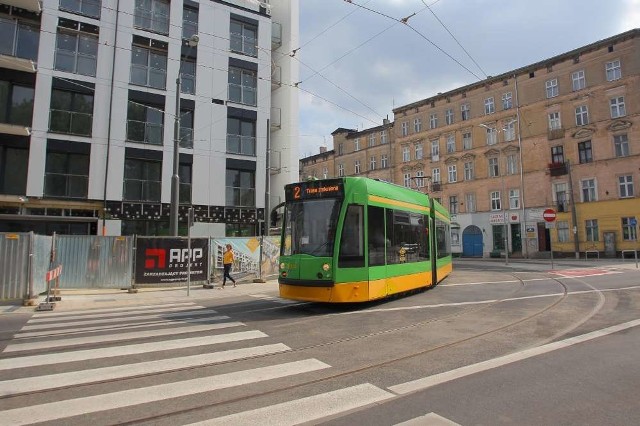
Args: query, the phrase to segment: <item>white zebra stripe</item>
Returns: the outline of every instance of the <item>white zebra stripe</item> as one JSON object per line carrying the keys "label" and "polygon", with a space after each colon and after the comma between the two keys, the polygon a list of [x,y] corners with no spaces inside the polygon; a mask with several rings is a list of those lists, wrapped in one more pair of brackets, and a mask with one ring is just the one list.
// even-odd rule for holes
{"label": "white zebra stripe", "polygon": [[0,358],[0,371],[15,369],[89,360],[157,352],[164,352],[177,349],[196,347],[268,337],[265,333],[258,331],[244,331],[233,333],[162,341],[94,349],[81,350],[70,352],[62,352],[28,356],[20,356],[13,358]]}
{"label": "white zebra stripe", "polygon": [[44,314],[32,317],[26,324],[57,323],[69,320],[78,320],[96,318],[102,318],[121,317],[125,318],[131,315],[167,312],[185,311],[192,310],[199,307],[193,303],[188,306],[166,307],[151,307],[141,310],[137,309],[133,309],[126,310],[118,308],[108,309],[99,309],[88,311],[79,315],[78,311],[62,313],[56,316]]}
{"label": "white zebra stripe", "polygon": [[121,408],[186,396],[268,380],[316,371],[331,367],[315,358],[299,361],[200,378],[178,382],[158,385],[135,389],[123,390],[105,394],[60,401],[6,410],[2,411],[2,422],[15,426],[62,419],[85,414]]}

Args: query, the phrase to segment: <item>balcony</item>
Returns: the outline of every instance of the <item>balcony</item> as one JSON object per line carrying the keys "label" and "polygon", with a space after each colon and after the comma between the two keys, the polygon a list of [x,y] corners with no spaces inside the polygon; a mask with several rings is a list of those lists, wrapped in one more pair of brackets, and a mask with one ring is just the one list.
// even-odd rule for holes
{"label": "balcony", "polygon": [[272,50],[275,50],[282,46],[282,26],[281,24],[276,22],[272,22],[272,31],[271,42]]}
{"label": "balcony", "polygon": [[563,163],[549,163],[549,167],[548,165],[549,171],[551,176],[562,176],[568,174],[568,172],[567,167],[565,162],[561,162]]}
{"label": "balcony", "polygon": [[431,187],[432,192],[438,192],[442,190],[441,187],[441,183],[439,182],[434,182]]}
{"label": "balcony", "polygon": [[281,67],[276,65],[272,65],[271,74],[271,86],[272,90],[279,88],[282,84],[282,76],[281,78],[282,71]]}
{"label": "balcony", "polygon": [[564,128],[559,128],[555,129],[549,129],[548,132],[548,139],[549,141],[563,138],[564,136],[564,132],[565,132]]}
{"label": "balcony", "polygon": [[39,13],[42,11],[41,4],[40,0],[3,0],[2,4],[3,3],[8,5],[13,6],[33,12]]}
{"label": "balcony", "polygon": [[280,129],[281,127],[281,114],[282,112],[280,108],[275,107],[271,107],[270,120],[270,126],[272,130],[275,129]]}

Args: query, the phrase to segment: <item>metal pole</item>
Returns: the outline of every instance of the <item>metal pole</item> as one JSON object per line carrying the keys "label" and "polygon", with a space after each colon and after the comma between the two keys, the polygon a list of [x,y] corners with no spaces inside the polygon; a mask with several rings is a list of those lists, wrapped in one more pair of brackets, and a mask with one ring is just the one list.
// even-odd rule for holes
{"label": "metal pole", "polygon": [[189,207],[188,222],[187,237],[188,243],[188,255],[187,278],[187,296],[190,296],[191,276],[191,264],[192,260],[191,241],[191,230],[193,214],[193,207]]}
{"label": "metal pole", "polygon": [[515,95],[517,122],[517,132],[519,152],[520,167],[520,180],[521,206],[522,216],[520,220],[521,232],[521,238],[524,237],[524,254],[525,258],[529,258],[528,251],[528,242],[526,234],[526,222],[525,199],[524,170],[523,155],[521,133],[521,121],[519,100],[518,93],[518,88],[517,75],[514,74]]}
{"label": "metal pole", "polygon": [[[501,202],[502,211],[503,215],[504,235],[505,261],[505,265],[509,265],[509,253],[508,255],[509,247],[509,243],[508,239],[509,231],[507,220],[507,214],[504,203],[502,197],[505,197],[509,202],[508,196],[506,192],[505,185],[506,162],[505,158],[504,170],[500,166],[499,170],[501,174],[502,191]],[[503,157],[502,152],[499,158]]]}
{"label": "metal pole", "polygon": [[579,259],[579,245],[577,227],[577,216],[576,207],[573,188],[572,181],[570,162],[566,160],[566,166],[569,178],[569,188],[571,196],[571,203],[572,217],[573,227],[572,227],[574,243],[575,257],[577,259]]}
{"label": "metal pole", "polygon": [[179,158],[180,112],[180,90],[181,80],[179,74],[176,83],[176,103],[174,127],[174,141],[173,164],[173,172],[171,184],[170,224],[170,234],[173,236],[178,236],[178,218],[179,196],[179,187],[180,183],[179,170]]}

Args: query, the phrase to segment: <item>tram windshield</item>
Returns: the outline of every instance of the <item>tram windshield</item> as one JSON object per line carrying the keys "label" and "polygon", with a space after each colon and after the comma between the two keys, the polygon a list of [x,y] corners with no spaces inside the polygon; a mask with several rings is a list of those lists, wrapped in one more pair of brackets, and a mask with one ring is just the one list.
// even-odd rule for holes
{"label": "tram windshield", "polygon": [[328,257],[333,255],[334,239],[341,206],[341,200],[336,198],[325,198],[286,203],[283,223],[284,233],[284,239],[280,255],[287,255],[306,254],[321,257]]}

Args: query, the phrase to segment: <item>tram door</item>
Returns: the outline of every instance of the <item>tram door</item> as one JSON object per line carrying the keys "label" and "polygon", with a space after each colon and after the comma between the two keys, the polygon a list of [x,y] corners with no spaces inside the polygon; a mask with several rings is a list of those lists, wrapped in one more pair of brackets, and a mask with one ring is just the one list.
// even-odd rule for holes
{"label": "tram door", "polygon": [[385,236],[385,212],[384,208],[372,206],[367,206],[368,218],[367,234],[368,238],[367,244],[368,248],[368,270],[370,286],[369,291],[369,296],[374,298],[387,296],[386,281],[387,272],[386,269],[386,258],[387,246],[391,243]]}
{"label": "tram door", "polygon": [[483,241],[482,232],[479,227],[474,225],[470,225],[464,229],[462,237],[463,249],[463,257],[482,257],[483,253]]}

